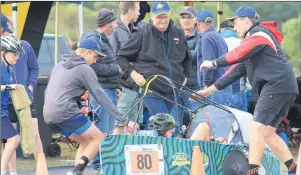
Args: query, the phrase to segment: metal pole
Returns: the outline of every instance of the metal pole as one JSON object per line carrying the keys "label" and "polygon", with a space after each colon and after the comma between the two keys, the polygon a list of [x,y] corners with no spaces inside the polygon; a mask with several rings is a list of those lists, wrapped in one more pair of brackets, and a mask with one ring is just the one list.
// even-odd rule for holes
{"label": "metal pole", "polygon": [[221,1],[218,1],[217,4],[217,26],[218,32],[220,29],[220,25],[223,13],[223,5]]}
{"label": "metal pole", "polygon": [[12,3],[12,15],[14,27],[13,25],[14,30],[13,28],[14,32],[13,34],[17,39],[18,37],[18,29],[17,31],[18,27],[18,19],[17,15],[18,17],[17,10],[17,3]]}
{"label": "metal pole", "polygon": [[58,48],[59,50],[58,43],[58,38],[59,22],[59,1],[56,1],[56,6],[55,21],[55,66],[58,62],[58,55],[59,51]]}
{"label": "metal pole", "polygon": [[78,3],[78,15],[79,29],[79,39],[78,39],[79,41],[83,33],[83,2],[81,1],[79,2]]}

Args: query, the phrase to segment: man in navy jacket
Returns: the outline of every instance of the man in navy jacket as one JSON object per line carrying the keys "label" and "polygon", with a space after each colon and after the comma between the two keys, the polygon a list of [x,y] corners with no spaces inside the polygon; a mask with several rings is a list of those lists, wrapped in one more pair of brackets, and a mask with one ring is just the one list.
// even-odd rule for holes
{"label": "man in navy jacket", "polygon": [[[198,51],[198,55],[197,60],[198,65],[207,60],[211,60],[215,59],[224,54],[228,52],[228,48],[226,43],[222,36],[216,31],[213,25],[214,20],[213,19],[213,14],[209,10],[205,9],[199,12],[196,17],[197,21],[198,28],[201,33]],[[206,69],[202,71],[198,71],[198,82],[201,89],[204,89],[210,86],[227,71],[227,68],[222,67],[220,68],[216,68]],[[231,101],[232,91],[231,85],[226,88],[220,91],[213,93],[209,98],[215,102],[221,104],[229,106]]]}

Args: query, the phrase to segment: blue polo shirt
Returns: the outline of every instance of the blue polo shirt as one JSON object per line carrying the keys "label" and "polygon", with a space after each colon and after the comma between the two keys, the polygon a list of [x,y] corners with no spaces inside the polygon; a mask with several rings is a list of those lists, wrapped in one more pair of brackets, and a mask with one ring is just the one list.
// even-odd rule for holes
{"label": "blue polo shirt", "polygon": [[200,39],[197,55],[198,73],[198,82],[201,89],[202,89],[206,86],[210,86],[228,70],[228,67],[212,68],[211,69],[205,68],[205,70],[201,72],[199,68],[202,62],[206,60],[212,60],[216,59],[225,54],[228,52],[228,48],[226,43],[222,36],[213,28],[215,27],[211,27],[205,31],[201,34]]}
{"label": "blue polo shirt", "polygon": [[[11,68],[5,64],[3,60],[1,58],[1,85],[5,85],[10,84],[11,80]],[[7,91],[1,91],[1,117],[7,117],[9,116],[8,109],[8,104],[9,92]]]}

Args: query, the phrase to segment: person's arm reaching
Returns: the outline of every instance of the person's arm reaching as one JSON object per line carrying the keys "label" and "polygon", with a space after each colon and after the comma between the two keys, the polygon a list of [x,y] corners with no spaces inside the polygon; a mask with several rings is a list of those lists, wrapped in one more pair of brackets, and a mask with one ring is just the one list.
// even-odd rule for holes
{"label": "person's arm reaching", "polygon": [[214,83],[214,86],[219,90],[221,90],[225,88],[230,85],[237,80],[246,75],[245,63],[238,63],[236,64],[231,66],[229,70],[221,77]]}
{"label": "person's arm reaching", "polygon": [[95,98],[99,105],[101,105],[107,113],[115,119],[122,125],[127,125],[127,123],[128,123],[126,119],[122,120],[122,117],[117,108],[111,100],[107,95],[104,90],[98,82],[97,79],[95,72],[91,69],[84,67],[86,68],[81,71],[81,76],[79,79],[83,85],[89,92]]}
{"label": "person's arm reaching", "polygon": [[272,48],[275,52],[277,55],[277,50],[272,40],[266,33],[262,32],[258,32],[248,37],[241,41],[240,45],[233,50],[215,60],[215,63],[217,67],[223,67],[237,63],[248,59],[252,59],[263,49],[268,46]]}
{"label": "person's arm reaching", "polygon": [[[214,84],[203,90],[201,90],[197,93],[203,97],[206,97],[210,95],[216,91],[221,90],[230,85],[238,79],[242,77],[247,74],[246,73],[245,65],[244,63],[240,63],[232,66],[231,67],[224,75],[217,80]],[[199,98],[199,96],[195,94],[192,94],[193,97],[189,99],[192,101],[195,101],[194,97],[195,98]]]}

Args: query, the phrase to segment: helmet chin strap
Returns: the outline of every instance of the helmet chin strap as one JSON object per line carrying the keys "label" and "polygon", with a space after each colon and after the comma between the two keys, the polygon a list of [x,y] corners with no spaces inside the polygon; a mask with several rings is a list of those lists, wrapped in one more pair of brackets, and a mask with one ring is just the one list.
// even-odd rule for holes
{"label": "helmet chin strap", "polygon": [[9,67],[10,65],[6,59],[5,56],[7,52],[4,52],[3,55],[4,60]]}

